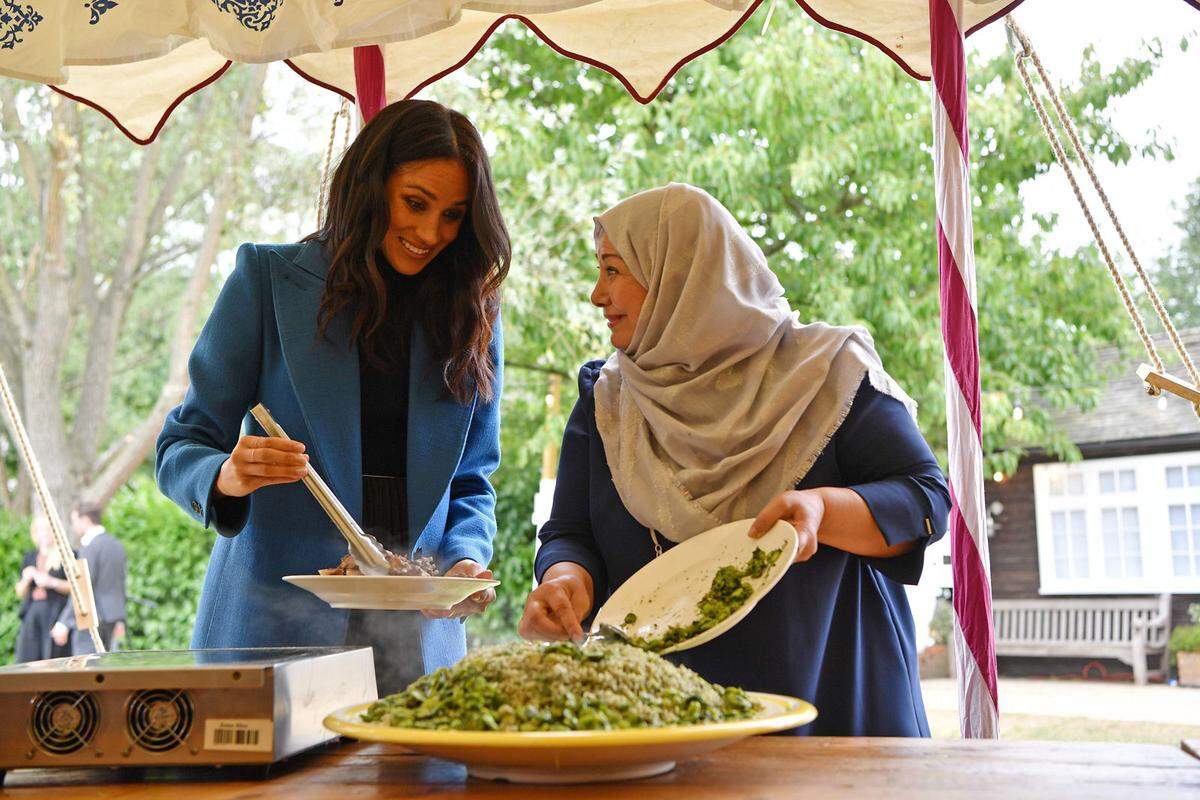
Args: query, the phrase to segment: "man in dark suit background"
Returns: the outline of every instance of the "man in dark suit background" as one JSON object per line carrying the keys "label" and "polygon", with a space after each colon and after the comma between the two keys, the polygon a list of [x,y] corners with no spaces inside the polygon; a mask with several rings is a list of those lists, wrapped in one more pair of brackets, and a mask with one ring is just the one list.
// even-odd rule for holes
{"label": "man in dark suit background", "polygon": [[[126,602],[125,584],[126,572],[126,552],[121,542],[101,525],[102,509],[98,504],[84,502],[77,505],[71,512],[71,525],[80,542],[77,558],[87,560],[92,583],[100,635],[107,651],[125,637]],[[95,648],[88,632],[77,630],[73,603],[65,606],[51,633],[52,637],[60,646],[65,645],[70,635],[72,655],[95,653]]]}

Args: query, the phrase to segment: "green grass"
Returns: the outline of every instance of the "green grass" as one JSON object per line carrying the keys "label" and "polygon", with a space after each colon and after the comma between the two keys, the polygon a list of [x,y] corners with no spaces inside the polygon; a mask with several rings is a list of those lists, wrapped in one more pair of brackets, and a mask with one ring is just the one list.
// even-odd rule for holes
{"label": "green grass", "polygon": [[[1021,714],[1003,714],[1001,718],[1001,735],[1003,739],[1015,740],[1103,741],[1148,743],[1178,746],[1181,739],[1200,739],[1200,726],[1134,721],[1099,720],[1077,717],[1044,716]],[[933,738],[960,738],[957,713],[950,710],[927,710]]]}

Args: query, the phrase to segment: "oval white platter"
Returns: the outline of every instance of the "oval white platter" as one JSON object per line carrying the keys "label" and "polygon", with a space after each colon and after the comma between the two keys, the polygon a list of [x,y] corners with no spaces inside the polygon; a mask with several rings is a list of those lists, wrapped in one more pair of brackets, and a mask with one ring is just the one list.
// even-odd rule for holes
{"label": "oval white platter", "polygon": [[[781,520],[760,538],[752,540],[748,535],[752,519],[731,522],[697,535],[669,549],[640,569],[616,590],[596,614],[591,630],[597,632],[601,623],[615,625],[630,634],[645,638],[657,637],[674,625],[686,626],[697,618],[697,604],[709,590],[717,569],[730,565],[744,567],[757,547],[767,551],[782,548],[781,555],[760,579],[746,578],[753,588],[752,596],[731,615],[699,635],[666,648],[661,652],[668,653],[688,649],[712,640],[738,623],[782,577],[794,559],[798,546],[798,538],[792,524]],[[636,614],[637,619],[633,624],[624,624],[628,613]]]}

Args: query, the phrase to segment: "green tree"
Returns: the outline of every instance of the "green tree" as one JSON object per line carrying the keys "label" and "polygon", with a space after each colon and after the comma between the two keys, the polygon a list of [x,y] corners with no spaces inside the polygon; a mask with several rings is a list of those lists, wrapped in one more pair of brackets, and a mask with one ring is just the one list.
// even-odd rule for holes
{"label": "green tree", "polygon": [[[202,582],[214,538],[158,490],[148,470],[142,470],[117,492],[105,513],[103,524],[121,540],[127,551],[127,637],[121,647],[134,650],[187,648],[190,639]],[[0,576],[4,576],[0,594],[0,665],[9,663],[14,655],[20,600],[11,588],[18,580],[23,553],[32,546],[28,532],[30,519],[0,508]]]}
{"label": "green tree", "polygon": [[[311,198],[299,179],[316,177],[315,157],[293,153],[272,142],[256,122],[270,110],[262,95],[266,66],[241,67],[179,108],[154,144],[141,148],[119,135],[105,117],[54,95],[48,88],[11,80],[0,81],[0,186],[0,217],[7,233],[0,245],[0,359],[12,384],[50,490],[62,507],[81,497],[106,502],[147,458],[166,412],[182,398],[186,385],[186,359],[214,290],[211,280],[220,254],[232,244],[274,232]],[[0,503],[24,511],[29,509],[29,484],[4,436],[0,437]]]}
{"label": "green tree", "polygon": [[1183,239],[1159,263],[1154,278],[1174,323],[1180,327],[1200,327],[1200,179],[1197,179],[1187,194],[1178,226],[1183,231]]}
{"label": "green tree", "polygon": [[[871,46],[816,26],[800,10],[780,8],[764,34],[761,13],[721,47],[686,66],[649,106],[632,101],[614,77],[559,56],[514,22],[492,39],[459,81],[435,87],[435,97],[470,112],[493,146],[495,172],[514,239],[514,270],[505,290],[507,357],[512,362],[568,376],[562,415],[545,415],[546,376],[530,371],[505,389],[505,461],[496,479],[502,499],[519,488],[524,507],[501,532],[499,550],[532,551],[527,477],[541,448],[559,434],[572,402],[577,365],[611,350],[587,294],[595,274],[590,218],[622,196],[673,180],[698,184],[721,200],[763,248],[801,318],[868,327],[890,371],[921,404],[921,427],[939,454],[945,450],[944,386],[934,225],[929,84],[914,82]],[[1019,187],[1049,169],[1054,159],[1017,79],[1010,56],[970,61],[970,123],[987,470],[1010,471],[1029,445],[1071,458],[1075,449],[1028,398],[1036,394],[1053,408],[1091,405],[1099,382],[1092,355],[1095,346],[1128,341],[1123,312],[1092,249],[1058,253],[1047,242],[1057,218],[1039,217],[1029,232]],[[1089,52],[1064,97],[1095,157],[1122,164],[1135,152],[1169,158],[1169,149],[1155,139],[1136,144],[1123,139],[1111,125],[1110,104],[1145,82],[1162,56],[1154,43],[1142,55],[1105,71]],[[525,594],[529,570],[504,586]],[[532,427],[514,426],[514,405]],[[1015,402],[1027,403],[1022,420],[1012,416]]]}

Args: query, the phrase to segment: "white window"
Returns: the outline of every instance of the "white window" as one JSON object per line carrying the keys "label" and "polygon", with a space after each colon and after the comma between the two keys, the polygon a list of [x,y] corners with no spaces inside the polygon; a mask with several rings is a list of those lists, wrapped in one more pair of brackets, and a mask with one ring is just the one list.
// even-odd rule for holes
{"label": "white window", "polygon": [[1200,503],[1193,504],[1173,504],[1168,507],[1170,528],[1173,572],[1176,577],[1200,576]]}
{"label": "white window", "polygon": [[1050,495],[1055,496],[1070,496],[1077,497],[1085,494],[1085,483],[1083,473],[1079,471],[1072,471],[1053,474],[1050,479]]}
{"label": "white window", "polygon": [[1034,465],[1033,469],[1040,590],[1042,594],[1115,594],[1200,593],[1200,451]]}
{"label": "white window", "polygon": [[1136,491],[1136,472],[1130,468],[1120,470],[1103,470],[1098,473],[1099,485],[1099,491],[1103,494],[1110,494],[1118,492]]}
{"label": "white window", "polygon": [[1134,578],[1142,576],[1142,564],[1138,510],[1135,505],[1117,508],[1101,508],[1101,515],[1103,546],[1105,557],[1105,575],[1109,578]]}
{"label": "white window", "polygon": [[1052,511],[1053,545],[1056,576],[1060,578],[1087,578],[1089,573],[1087,535],[1085,514],[1084,510]]}
{"label": "white window", "polygon": [[1189,487],[1200,487],[1200,464],[1190,464],[1188,465],[1170,465],[1165,468],[1166,482],[1167,489],[1175,489]]}

